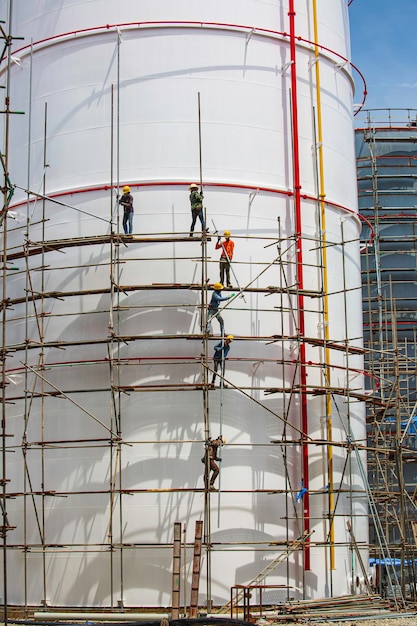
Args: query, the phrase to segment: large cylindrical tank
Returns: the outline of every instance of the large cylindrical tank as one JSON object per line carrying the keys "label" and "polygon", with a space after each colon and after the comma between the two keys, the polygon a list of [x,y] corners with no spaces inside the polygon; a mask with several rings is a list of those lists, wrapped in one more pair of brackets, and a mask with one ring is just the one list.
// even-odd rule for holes
{"label": "large cylindrical tank", "polygon": [[[358,546],[367,543],[367,515],[363,456],[357,447],[366,437],[362,407],[361,301],[352,97],[346,0],[299,0],[293,13],[291,0],[174,0],[61,0],[1,3],[1,15],[14,38],[11,58],[1,66],[12,112],[4,115],[3,149],[14,194],[3,226],[7,251],[3,315],[6,358],[5,410],[7,429],[7,565],[9,603],[57,606],[169,606],[171,602],[173,524],[180,521],[186,544],[180,578],[189,604],[195,521],[204,520],[199,603],[227,603],[232,585],[250,583],[277,557],[283,559],[263,583],[284,586],[264,591],[264,602],[275,604],[289,597],[312,598],[352,593],[351,581],[361,572],[346,523],[351,522]],[[221,388],[210,389],[213,348],[220,338],[218,320],[213,320],[214,338],[205,334],[206,306],[219,275],[216,231],[230,230],[235,244],[230,288],[222,296],[236,295],[224,310],[225,331],[234,335]],[[207,493],[201,460],[209,437],[225,436],[217,492]],[[202,236],[198,220],[194,237],[189,236],[191,218],[188,187],[202,182],[208,235]],[[117,194],[127,183],[134,198],[133,237],[123,235]],[[305,548],[290,551],[302,534],[311,535]]]}

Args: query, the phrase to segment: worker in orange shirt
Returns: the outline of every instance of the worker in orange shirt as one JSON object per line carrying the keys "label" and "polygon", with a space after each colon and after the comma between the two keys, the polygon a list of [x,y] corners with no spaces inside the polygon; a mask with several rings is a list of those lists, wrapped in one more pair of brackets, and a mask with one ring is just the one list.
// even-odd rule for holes
{"label": "worker in orange shirt", "polygon": [[[229,230],[225,230],[223,235],[225,239],[222,243],[221,238],[219,235],[215,248],[216,249],[222,249],[219,266],[220,272],[220,281],[222,284],[226,284],[228,288],[233,288],[230,279],[230,265],[233,257],[234,247],[234,242],[230,238],[231,234]],[[226,274],[226,283],[224,281],[224,280]]]}

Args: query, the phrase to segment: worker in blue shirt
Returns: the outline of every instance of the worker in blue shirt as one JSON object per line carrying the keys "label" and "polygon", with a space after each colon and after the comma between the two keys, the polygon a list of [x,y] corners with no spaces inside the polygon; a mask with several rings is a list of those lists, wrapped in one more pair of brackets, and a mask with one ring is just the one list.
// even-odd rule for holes
{"label": "worker in blue shirt", "polygon": [[212,334],[212,327],[211,318],[216,317],[219,322],[220,326],[221,335],[224,336],[224,321],[219,310],[219,306],[222,301],[226,301],[233,297],[235,294],[228,296],[223,297],[221,292],[224,286],[220,283],[215,283],[213,286],[214,292],[211,299],[208,309],[207,334]]}
{"label": "worker in blue shirt", "polygon": [[227,357],[230,350],[230,345],[234,338],[233,335],[229,335],[214,346],[214,358],[213,356],[214,364],[214,371],[211,385],[214,386],[215,381],[219,367],[221,366],[221,374],[224,378],[225,370],[225,362]]}

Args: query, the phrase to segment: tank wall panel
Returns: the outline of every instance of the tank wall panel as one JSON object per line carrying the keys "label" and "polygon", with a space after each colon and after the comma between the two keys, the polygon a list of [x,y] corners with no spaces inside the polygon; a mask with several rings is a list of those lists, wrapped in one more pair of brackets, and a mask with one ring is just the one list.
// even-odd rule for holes
{"label": "tank wall panel", "polygon": [[[309,503],[297,497],[303,481],[301,358],[308,387],[308,438],[326,440],[326,375],[334,386],[362,391],[362,355],[332,348],[326,370],[323,276],[328,276],[329,340],[360,347],[362,332],[356,182],[352,119],[352,83],[348,66],[337,66],[349,49],[346,0],[322,0],[318,11],[321,53],[327,266],[323,268],[323,236],[317,185],[317,140],[312,1],[297,2],[296,74],[300,171],[294,172],[292,90],[287,2],[271,0],[190,1],[126,0],[119,6],[105,0],[14,4],[13,34],[27,37],[9,72],[13,107],[28,114],[10,118],[10,178],[16,186],[7,223],[12,266],[7,271],[7,289],[14,304],[7,309],[7,391],[14,454],[9,464],[9,515],[17,527],[10,544],[31,544],[31,551],[10,550],[11,603],[39,604],[46,600],[53,606],[116,606],[122,595],[125,606],[169,606],[171,601],[173,523],[187,524],[187,582],[190,586],[194,521],[210,518],[211,534],[203,555],[200,602],[211,592],[215,605],[228,601],[232,584],[249,582],[278,553],[273,544],[301,536],[305,511],[317,538],[311,547],[312,570],[305,572],[304,554],[298,551],[274,573],[272,581],[291,586],[293,596],[313,598],[328,595],[328,524],[323,512],[329,509],[327,449],[309,444]],[[222,293],[237,296],[223,308],[226,331],[236,336],[227,361],[224,389],[203,390],[204,379],[212,376],[214,346],[219,340],[219,323],[213,319],[214,337],[202,334],[202,311],[220,274],[216,233],[230,228],[235,245],[232,285]],[[364,495],[352,502],[344,469],[347,453],[342,444],[333,448],[335,489],[341,489],[335,523],[336,553],[333,594],[346,594],[352,559],[346,535],[346,519],[356,519],[360,539],[366,539]],[[346,443],[347,419],[355,437],[362,441],[365,427],[360,403],[347,407],[344,395],[334,398],[333,438]],[[225,435],[218,492],[205,495],[203,457],[206,436]],[[189,185],[202,174],[208,241],[202,245],[200,222],[190,239]],[[118,196],[124,184],[130,184],[135,208],[132,239],[124,238]],[[294,175],[299,173],[301,236],[296,230]],[[350,474],[355,488],[362,490],[361,471],[355,456]],[[211,559],[211,579],[206,581],[207,559]],[[27,598],[24,594],[23,571],[29,581]],[[301,300],[304,326],[300,339]],[[201,145],[198,120],[200,94]],[[0,17],[7,3],[0,2]]]}

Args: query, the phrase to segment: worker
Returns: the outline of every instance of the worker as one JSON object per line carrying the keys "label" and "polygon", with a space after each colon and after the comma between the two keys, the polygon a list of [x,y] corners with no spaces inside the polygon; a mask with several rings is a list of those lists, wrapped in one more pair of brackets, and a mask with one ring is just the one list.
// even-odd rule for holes
{"label": "worker", "polygon": [[[207,450],[209,465],[209,471],[213,471],[212,472],[209,483],[209,489],[216,491],[214,484],[216,479],[219,474],[219,467],[217,462],[222,462],[218,455],[218,449],[226,443],[226,439],[220,435],[214,440],[209,439],[208,442]],[[205,462],[205,457],[201,460]]]}
{"label": "worker", "polygon": [[231,234],[229,230],[225,230],[223,235],[226,241],[221,242],[221,237],[219,236],[216,244],[215,249],[222,249],[219,265],[220,271],[220,282],[224,284],[224,279],[226,274],[226,283],[228,288],[233,288],[230,279],[230,265],[233,257],[234,247],[234,242],[230,238]]}
{"label": "worker", "polygon": [[214,385],[219,367],[221,366],[221,374],[224,378],[225,370],[225,362],[227,357],[230,350],[230,345],[234,338],[233,335],[229,335],[214,346],[214,358],[213,356],[214,364],[214,370],[211,385],[214,386]]}
{"label": "worker", "polygon": [[190,200],[192,217],[192,221],[190,229],[190,237],[192,237],[194,233],[194,229],[197,218],[197,216],[200,220],[203,233],[205,230],[205,224],[203,212],[203,193],[198,191],[198,184],[192,183],[189,188],[190,192]]}
{"label": "worker", "polygon": [[220,326],[221,335],[224,336],[224,322],[223,318],[220,313],[219,309],[219,305],[221,301],[226,301],[233,297],[235,294],[228,296],[223,297],[221,292],[224,287],[221,283],[215,283],[213,286],[214,292],[211,298],[208,309],[207,333],[211,335],[212,333],[212,327],[211,318],[216,317],[219,322]]}
{"label": "worker", "polygon": [[133,202],[133,197],[130,192],[130,187],[127,185],[123,187],[123,194],[119,201],[119,205],[123,206],[124,211],[123,218],[123,224],[124,234],[128,235],[132,234],[133,226],[133,217],[134,213]]}

